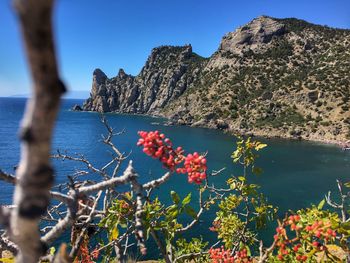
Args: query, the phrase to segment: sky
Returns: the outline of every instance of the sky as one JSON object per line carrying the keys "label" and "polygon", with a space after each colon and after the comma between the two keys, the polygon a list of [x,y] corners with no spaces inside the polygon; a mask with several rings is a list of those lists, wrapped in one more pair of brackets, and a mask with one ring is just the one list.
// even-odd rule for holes
{"label": "sky", "polygon": [[[261,15],[266,15],[279,18],[294,17],[306,20],[313,23],[340,28],[350,28],[350,0],[225,0],[56,0],[53,20],[59,66],[63,80],[71,91],[75,91],[75,96],[86,97],[91,89],[92,72],[96,68],[100,68],[110,77],[116,76],[119,68],[123,68],[127,73],[135,75],[139,73],[152,49],[157,46],[164,45],[180,45],[191,44],[194,52],[202,56],[208,57],[217,50],[222,36],[240,26]],[[10,0],[0,0],[0,96],[7,96],[29,94],[31,85],[20,33],[15,14],[12,8]]]}

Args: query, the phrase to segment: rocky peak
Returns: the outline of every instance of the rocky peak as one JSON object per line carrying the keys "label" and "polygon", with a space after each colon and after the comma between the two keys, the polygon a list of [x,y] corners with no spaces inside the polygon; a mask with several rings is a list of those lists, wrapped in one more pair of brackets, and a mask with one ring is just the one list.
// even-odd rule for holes
{"label": "rocky peak", "polygon": [[191,44],[186,45],[184,46],[182,51],[181,52],[181,57],[184,59],[189,59],[191,57],[192,53],[192,48]]}
{"label": "rocky peak", "polygon": [[227,34],[223,37],[219,50],[225,51],[229,51],[233,53],[240,54],[245,47],[248,47],[253,50],[257,48],[262,45],[266,44],[270,42],[273,36],[282,36],[285,32],[285,25],[282,23],[272,18],[265,16],[260,16],[247,24],[239,28],[235,31]]}
{"label": "rocky peak", "polygon": [[93,82],[95,82],[97,84],[102,84],[109,78],[106,75],[101,69],[98,68],[94,70],[93,75]]}
{"label": "rocky peak", "polygon": [[122,68],[120,68],[118,72],[117,78],[118,77],[120,79],[124,79],[128,76]]}
{"label": "rocky peak", "polygon": [[149,56],[145,65],[145,69],[149,70],[148,69],[155,66],[162,66],[169,63],[176,61],[174,60],[181,61],[182,61],[190,58],[192,54],[192,46],[190,45],[186,45],[184,46],[162,46],[152,49],[151,55]]}

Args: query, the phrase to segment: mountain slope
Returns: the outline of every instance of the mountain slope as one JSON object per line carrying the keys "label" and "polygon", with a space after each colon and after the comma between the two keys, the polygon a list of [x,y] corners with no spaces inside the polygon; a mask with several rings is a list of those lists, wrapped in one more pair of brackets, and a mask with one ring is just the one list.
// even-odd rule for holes
{"label": "mountain slope", "polygon": [[257,135],[270,136],[297,137],[316,140],[343,140],[350,139],[350,30],[336,29],[315,25],[296,19],[278,19],[262,16],[224,36],[218,49],[210,58],[203,58],[192,52],[191,46],[177,47],[164,46],[154,49],[140,73],[136,76],[126,75],[121,69],[116,78],[108,79],[101,70],[95,70],[91,95],[84,105],[83,109],[104,112],[120,112],[150,114],[168,117],[175,123],[197,126],[222,128],[242,133],[253,133]]}

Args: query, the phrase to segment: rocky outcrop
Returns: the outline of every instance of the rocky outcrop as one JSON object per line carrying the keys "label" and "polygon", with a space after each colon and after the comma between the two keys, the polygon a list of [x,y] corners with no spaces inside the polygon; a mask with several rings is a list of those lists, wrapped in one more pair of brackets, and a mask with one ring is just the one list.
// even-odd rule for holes
{"label": "rocky outcrop", "polygon": [[73,112],[74,111],[82,111],[83,110],[80,105],[76,104],[72,107]]}
{"label": "rocky outcrop", "polygon": [[286,32],[284,24],[271,18],[264,16],[255,19],[249,23],[237,29],[236,31],[228,33],[227,35],[223,37],[219,50],[223,52],[229,52],[233,54],[241,54],[247,50],[258,50],[271,41],[274,36],[278,37],[282,35]]}
{"label": "rocky outcrop", "polygon": [[206,60],[192,52],[192,47],[189,45],[182,47],[163,46],[153,49],[145,65],[138,76],[133,76],[126,74],[124,70],[120,69],[117,76],[110,79],[99,69],[94,71],[92,88],[90,98],[84,103],[83,108],[85,110],[103,112],[118,112],[150,114],[157,114],[169,103],[177,99],[198,77],[201,68],[205,63]]}
{"label": "rocky outcrop", "polygon": [[121,68],[116,77],[108,78],[99,68],[94,71],[90,98],[85,101],[82,110],[104,112],[117,112],[159,115],[169,118],[169,124],[189,125],[214,128],[264,136],[274,136],[309,139],[344,140],[350,137],[350,105],[350,46],[350,31],[315,25],[296,19],[279,19],[261,16],[223,37],[218,49],[210,58],[203,58],[194,53],[191,46],[163,46],[153,49],[140,73],[136,76],[128,75]]}

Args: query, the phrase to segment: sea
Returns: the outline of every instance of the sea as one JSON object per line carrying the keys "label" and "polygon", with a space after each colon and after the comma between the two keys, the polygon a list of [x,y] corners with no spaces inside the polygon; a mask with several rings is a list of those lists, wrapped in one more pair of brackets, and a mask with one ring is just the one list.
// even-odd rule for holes
{"label": "sea", "polygon": [[[337,193],[336,178],[345,181],[350,181],[350,151],[342,151],[339,147],[315,142],[279,139],[254,138],[267,144],[269,146],[262,150],[256,164],[264,170],[260,176],[248,176],[251,182],[259,184],[269,203],[280,208],[278,214],[281,218],[290,210],[295,211],[320,202],[330,190],[336,199]],[[105,115],[110,125],[116,132],[123,131],[120,135],[114,137],[114,143],[121,151],[129,155],[128,160],[132,160],[134,166],[140,177],[140,181],[144,182],[158,178],[166,172],[158,161],[146,156],[136,144],[138,137],[137,132],[141,130],[149,131],[158,130],[167,135],[173,142],[175,146],[181,146],[188,152],[196,152],[206,153],[209,172],[224,169],[221,174],[210,179],[211,183],[223,187],[230,175],[240,175],[242,169],[232,162],[231,155],[235,148],[236,137],[218,130],[180,126],[166,126],[164,119],[145,116],[109,113]],[[97,167],[102,167],[111,160],[113,153],[101,140],[106,130],[100,120],[101,116],[99,113],[70,111],[74,104],[82,104],[84,100],[70,99],[63,99],[53,137],[52,153],[59,151],[66,154],[83,156],[91,161]],[[24,111],[26,98],[0,98],[0,169],[10,173],[14,173],[14,167],[18,164],[20,156],[20,146],[18,138],[19,125]],[[155,192],[164,203],[170,203],[170,191],[176,191],[182,199],[191,191],[193,198],[192,205],[197,208],[198,186],[188,183],[185,175],[174,174],[168,182]],[[215,239],[215,234],[209,231],[210,223],[215,217],[215,210],[209,210],[204,213],[200,222],[188,233],[184,237],[188,239],[193,236],[202,236],[204,240],[212,243]],[[67,177],[85,167],[79,163],[70,161],[53,160],[55,171],[55,183],[60,184],[67,181]],[[4,182],[0,182],[1,191],[0,198],[0,205],[12,203],[13,186]],[[270,223],[267,229],[259,232],[260,237],[268,245],[274,232],[275,223]],[[147,258],[157,257],[157,251],[151,242]],[[98,175],[88,174],[86,178],[100,179]],[[126,186],[120,190],[130,191]],[[126,167],[127,160],[121,170]],[[184,222],[190,218],[183,218]]]}

